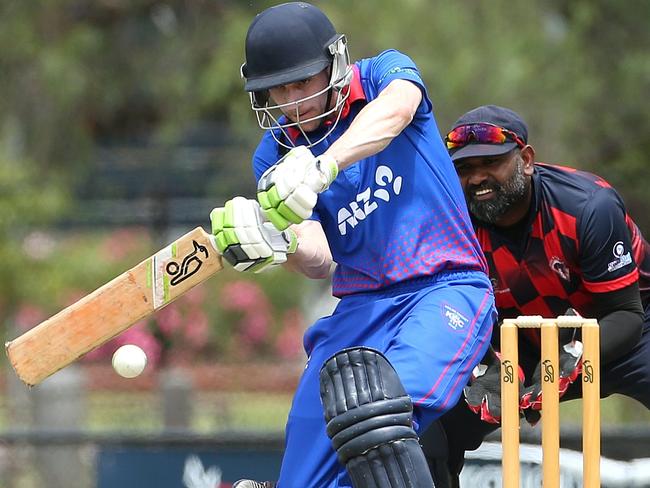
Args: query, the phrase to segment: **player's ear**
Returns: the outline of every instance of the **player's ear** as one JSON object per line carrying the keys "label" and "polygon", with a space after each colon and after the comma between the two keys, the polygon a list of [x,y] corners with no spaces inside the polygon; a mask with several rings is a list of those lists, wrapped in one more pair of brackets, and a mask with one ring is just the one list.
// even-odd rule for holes
{"label": "player's ear", "polygon": [[534,170],[535,154],[534,148],[530,145],[527,145],[520,149],[520,156],[522,159],[524,168],[524,172],[527,176],[531,176]]}

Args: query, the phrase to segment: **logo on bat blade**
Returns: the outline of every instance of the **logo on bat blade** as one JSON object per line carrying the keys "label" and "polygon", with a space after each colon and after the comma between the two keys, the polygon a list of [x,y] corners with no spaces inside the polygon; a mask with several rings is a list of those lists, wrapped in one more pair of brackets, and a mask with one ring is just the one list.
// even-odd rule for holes
{"label": "logo on bat blade", "polygon": [[170,261],[166,266],[166,272],[173,277],[170,282],[170,286],[176,286],[199,271],[205,259],[209,258],[208,249],[193,239],[193,251],[184,256],[180,265],[174,261]]}

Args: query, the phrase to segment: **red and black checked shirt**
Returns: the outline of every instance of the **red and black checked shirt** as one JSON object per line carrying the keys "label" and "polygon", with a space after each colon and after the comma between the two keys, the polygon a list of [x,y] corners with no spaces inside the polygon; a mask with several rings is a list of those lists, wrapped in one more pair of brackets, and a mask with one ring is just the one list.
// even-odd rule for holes
{"label": "red and black checked shirt", "polygon": [[618,290],[639,280],[645,307],[650,295],[650,247],[626,212],[623,201],[614,189],[600,177],[570,168],[536,163],[533,178],[533,210],[529,215],[528,227],[522,242],[513,242],[495,227],[474,221],[479,241],[487,259],[500,319],[516,317],[520,315],[540,315],[544,317],[553,317],[564,314],[568,307],[573,307],[582,315],[589,317],[595,294]]}

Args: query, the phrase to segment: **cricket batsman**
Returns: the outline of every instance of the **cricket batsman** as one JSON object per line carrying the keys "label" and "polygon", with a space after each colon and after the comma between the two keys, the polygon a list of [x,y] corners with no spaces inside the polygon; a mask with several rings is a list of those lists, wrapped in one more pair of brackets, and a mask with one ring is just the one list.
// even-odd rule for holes
{"label": "cricket batsman", "polygon": [[258,271],[281,263],[313,279],[327,279],[333,266],[332,293],[341,299],[331,316],[322,317],[305,332],[304,346],[308,359],[287,420],[285,454],[277,483],[240,480],[236,488],[374,488],[431,487],[435,484],[419,443],[418,433],[458,401],[474,367],[487,350],[495,316],[494,300],[485,260],[472,229],[463,192],[434,120],[431,101],[414,61],[394,49],[351,64],[346,41],[322,11],[308,3],[294,2],[271,7],[258,14],[251,23],[245,41],[246,58],[241,71],[253,110],[264,133],[251,161],[257,182],[257,199],[235,198],[211,213],[212,229],[224,258],[240,272]]}

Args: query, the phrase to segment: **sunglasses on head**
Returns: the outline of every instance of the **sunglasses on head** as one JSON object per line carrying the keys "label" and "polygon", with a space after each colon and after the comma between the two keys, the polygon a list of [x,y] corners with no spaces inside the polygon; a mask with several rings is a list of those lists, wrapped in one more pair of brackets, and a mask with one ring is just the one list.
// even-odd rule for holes
{"label": "sunglasses on head", "polygon": [[447,149],[453,149],[461,147],[471,143],[480,144],[503,144],[509,140],[515,142],[520,148],[525,146],[525,142],[513,132],[504,128],[488,123],[475,123],[460,126],[455,128],[446,135],[445,140]]}

